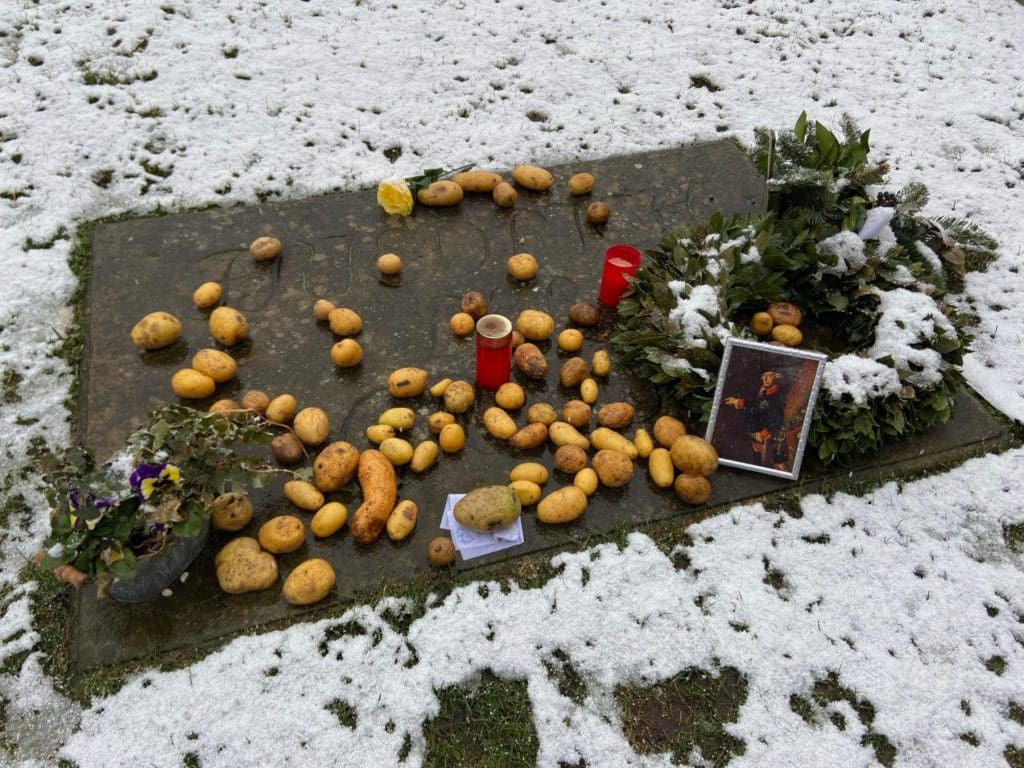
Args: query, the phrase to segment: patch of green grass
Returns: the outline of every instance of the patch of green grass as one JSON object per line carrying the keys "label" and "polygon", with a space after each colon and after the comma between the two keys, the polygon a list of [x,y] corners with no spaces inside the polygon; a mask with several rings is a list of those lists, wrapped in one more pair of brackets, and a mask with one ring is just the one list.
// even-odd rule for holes
{"label": "patch of green grass", "polygon": [[569,657],[563,650],[557,649],[552,655],[552,660],[544,662],[550,677],[554,678],[558,685],[559,693],[580,706],[584,703],[587,693],[586,681],[573,666]]}
{"label": "patch of green grass", "polygon": [[5,404],[13,404],[21,401],[19,390],[20,385],[23,380],[23,376],[18,372],[14,370],[5,370],[0,381],[0,385],[2,385],[2,402]]}
{"label": "patch of green grass", "polygon": [[664,681],[650,686],[639,685],[619,687],[614,694],[622,714],[623,729],[627,739],[637,752],[645,754],[671,752],[675,761],[685,763],[693,750],[699,750],[705,762],[719,768],[728,764],[734,756],[745,754],[745,744],[725,731],[724,724],[737,721],[740,707],[748,697],[748,685],[744,676],[736,668],[724,667],[713,674],[701,668],[691,667]]}
{"label": "patch of green grass", "polygon": [[1024,748],[1014,745],[1007,745],[1003,754],[1005,760],[1010,768],[1024,768]]}
{"label": "patch of green grass", "polygon": [[1024,551],[1024,523],[1008,524],[1003,523],[1003,536],[1007,545],[1013,552],[1018,553]]}
{"label": "patch of green grass", "polygon": [[485,671],[477,684],[444,689],[437,692],[440,708],[438,715],[423,726],[427,745],[424,768],[510,768],[535,766],[539,747],[525,681],[502,680],[489,671]]}
{"label": "patch of green grass", "polygon": [[355,710],[346,702],[336,698],[324,707],[328,711],[334,715],[342,726],[351,730],[355,730],[357,723],[357,718]]}

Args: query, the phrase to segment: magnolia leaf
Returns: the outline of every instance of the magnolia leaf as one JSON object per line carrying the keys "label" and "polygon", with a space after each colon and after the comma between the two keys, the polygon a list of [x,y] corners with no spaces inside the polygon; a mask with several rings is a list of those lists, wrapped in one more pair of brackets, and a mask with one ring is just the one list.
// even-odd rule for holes
{"label": "magnolia leaf", "polygon": [[797,120],[794,129],[794,133],[798,141],[804,142],[806,136],[807,118],[806,111],[802,111]]}

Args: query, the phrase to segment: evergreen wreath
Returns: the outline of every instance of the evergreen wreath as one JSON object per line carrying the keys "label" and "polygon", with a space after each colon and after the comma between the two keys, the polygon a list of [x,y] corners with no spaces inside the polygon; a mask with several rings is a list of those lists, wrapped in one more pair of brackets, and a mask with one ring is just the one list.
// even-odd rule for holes
{"label": "evergreen wreath", "polygon": [[707,421],[727,337],[751,337],[749,318],[773,301],[790,301],[804,311],[805,344],[830,355],[812,421],[810,443],[824,464],[878,451],[886,444],[952,418],[957,371],[966,345],[964,322],[944,299],[948,292],[961,289],[965,271],[983,269],[995,256],[996,242],[970,221],[948,217],[928,218],[921,214],[929,195],[925,185],[915,182],[897,191],[874,191],[886,181],[887,164],[869,162],[869,131],[861,132],[849,116],[843,119],[841,140],[825,126],[801,115],[792,130],[777,132],[758,128],[752,158],[768,180],[769,213],[727,218],[717,213],[708,220],[669,234],[647,256],[619,310],[611,341],[622,362],[667,393],[691,418]]}

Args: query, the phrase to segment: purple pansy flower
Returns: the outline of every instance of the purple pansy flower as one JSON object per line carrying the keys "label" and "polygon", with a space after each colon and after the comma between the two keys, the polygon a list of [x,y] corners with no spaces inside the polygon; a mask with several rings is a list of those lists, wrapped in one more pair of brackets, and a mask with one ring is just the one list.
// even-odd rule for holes
{"label": "purple pansy flower", "polygon": [[130,477],[130,484],[141,500],[148,500],[157,489],[167,484],[180,485],[180,472],[177,466],[169,463],[153,464],[140,463],[132,473]]}

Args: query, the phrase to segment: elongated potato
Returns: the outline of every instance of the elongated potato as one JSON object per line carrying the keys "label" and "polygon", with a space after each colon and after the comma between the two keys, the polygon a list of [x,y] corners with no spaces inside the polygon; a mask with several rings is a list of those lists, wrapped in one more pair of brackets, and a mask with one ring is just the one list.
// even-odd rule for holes
{"label": "elongated potato", "polygon": [[484,426],[491,435],[499,439],[506,440],[512,437],[518,430],[517,425],[510,415],[501,408],[497,407],[492,407],[487,409],[483,415]]}
{"label": "elongated potato", "polygon": [[590,433],[590,440],[592,445],[599,450],[614,450],[622,453],[632,460],[638,457],[638,450],[633,442],[619,433],[606,427],[599,427]]}
{"label": "elongated potato", "polygon": [[131,331],[131,339],[134,345],[140,349],[147,350],[154,350],[168,346],[176,341],[182,332],[182,325],[176,317],[167,312],[160,311],[148,314],[138,321]]}
{"label": "elongated potato", "polygon": [[353,515],[351,530],[354,540],[362,544],[370,544],[377,540],[384,528],[397,500],[397,479],[394,466],[380,451],[369,449],[361,453],[358,466],[358,476],[364,501]]}
{"label": "elongated potato", "polygon": [[329,563],[325,560],[317,558],[303,562],[292,571],[285,580],[282,591],[282,596],[290,605],[308,605],[323,599],[329,594],[335,583],[335,572]]}
{"label": "elongated potato", "polygon": [[543,353],[537,346],[531,343],[524,343],[515,348],[513,356],[516,367],[526,376],[533,379],[544,379],[548,371],[548,363]]}
{"label": "elongated potato", "polygon": [[587,362],[581,357],[575,356],[565,360],[560,367],[559,376],[559,381],[562,387],[571,388],[580,385],[587,377],[589,372]]}
{"label": "elongated potato", "polygon": [[548,437],[548,427],[542,423],[536,422],[527,425],[515,433],[509,440],[510,446],[518,450],[527,450],[532,449],[544,444]]}
{"label": "elongated potato", "polygon": [[633,442],[637,449],[639,457],[645,459],[649,457],[655,446],[653,440],[647,430],[638,427],[634,435]]}
{"label": "elongated potato", "polygon": [[580,383],[580,399],[584,402],[591,405],[597,401],[599,394],[599,389],[596,380],[588,377]]}
{"label": "elongated potato", "polygon": [[549,426],[549,438],[556,446],[567,445],[575,445],[586,451],[590,449],[590,442],[588,438],[582,434],[568,422],[557,421]]}
{"label": "elongated potato", "polygon": [[198,351],[192,358],[192,368],[197,371],[211,378],[217,383],[224,383],[235,377],[237,370],[237,363],[231,356],[224,352],[211,348],[206,348]]}
{"label": "elongated potato", "polygon": [[171,387],[175,394],[182,398],[189,399],[202,399],[208,397],[214,393],[216,386],[215,380],[206,375],[190,368],[186,368],[177,371],[171,378]]}
{"label": "elongated potato", "polygon": [[412,428],[415,422],[415,413],[412,409],[405,407],[395,407],[384,410],[380,416],[377,423],[389,426],[398,431],[404,431]]}
{"label": "elongated potato", "polygon": [[529,165],[519,165],[514,168],[511,175],[514,181],[521,186],[532,191],[545,191],[551,188],[554,182],[552,174],[542,167]]}
{"label": "elongated potato", "polygon": [[537,484],[527,480],[519,480],[510,482],[510,487],[515,491],[519,498],[522,506],[530,506],[536,503],[540,498],[542,494],[542,488]]}
{"label": "elongated potato", "polygon": [[611,360],[609,354],[606,350],[598,350],[593,353],[591,364],[591,371],[593,375],[605,377],[609,375],[611,371]]}
{"label": "elongated potato", "polygon": [[414,367],[403,367],[392,372],[388,377],[387,386],[389,394],[393,397],[402,399],[419,396],[425,390],[429,377],[428,371]]}
{"label": "elongated potato", "polygon": [[778,341],[787,346],[794,347],[798,346],[802,343],[803,337],[801,331],[795,326],[784,324],[777,324],[771,330],[771,336],[774,341]]}
{"label": "elongated potato", "polygon": [[599,424],[603,427],[607,427],[613,429],[620,429],[627,426],[633,419],[635,415],[635,407],[629,403],[623,402],[615,402],[602,406],[597,413],[597,419]]}
{"label": "elongated potato", "polygon": [[482,192],[491,193],[503,180],[499,174],[492,172],[480,170],[474,170],[455,174],[450,180],[459,185],[466,192],[474,192],[478,193]]}
{"label": "elongated potato", "polygon": [[537,518],[540,522],[551,524],[561,524],[571,522],[579,518],[585,510],[587,505],[587,494],[577,486],[568,486],[558,489],[539,501],[536,512]]}
{"label": "elongated potato", "polygon": [[417,199],[423,205],[433,207],[447,207],[456,205],[463,199],[464,191],[462,187],[453,181],[441,180],[432,183],[425,188],[417,191]]}
{"label": "elongated potato", "polygon": [[398,437],[393,437],[383,440],[378,449],[394,466],[402,466],[411,462],[414,452],[414,448],[408,441]]}
{"label": "elongated potato", "polygon": [[590,467],[585,467],[576,473],[573,481],[573,485],[583,491],[588,497],[593,495],[597,491],[599,484],[599,479],[595,470]]}
{"label": "elongated potato", "polygon": [[671,487],[675,479],[675,468],[673,464],[669,450],[662,447],[657,447],[652,450],[648,459],[648,471],[653,483],[660,488],[666,488]]}
{"label": "elongated potato", "polygon": [[334,534],[344,526],[348,516],[347,508],[339,502],[329,502],[320,508],[315,514],[310,523],[310,528],[315,537],[325,538]]}
{"label": "elongated potato", "polygon": [[376,424],[366,428],[366,436],[373,443],[378,445],[388,438],[395,437],[397,433],[393,426],[385,424]]}
{"label": "elongated potato", "polygon": [[416,524],[418,512],[417,505],[412,501],[407,499],[399,502],[394,508],[388,518],[386,525],[388,537],[393,541],[400,541],[408,537],[412,532]]}
{"label": "elongated potato", "polygon": [[284,493],[287,499],[294,505],[306,511],[315,511],[324,505],[325,500],[322,492],[311,483],[301,480],[292,480],[285,483],[284,488]]}
{"label": "elongated potato", "polygon": [[546,484],[549,474],[547,468],[542,464],[535,462],[525,462],[515,466],[510,472],[509,478],[511,483],[520,480],[525,480],[540,485]]}
{"label": "elongated potato", "polygon": [[438,457],[439,451],[439,447],[437,442],[431,440],[427,440],[418,444],[415,449],[410,464],[410,469],[416,473],[421,473],[425,471],[435,463]]}

